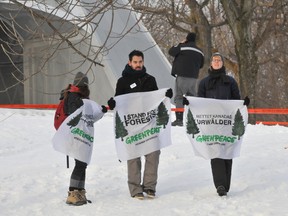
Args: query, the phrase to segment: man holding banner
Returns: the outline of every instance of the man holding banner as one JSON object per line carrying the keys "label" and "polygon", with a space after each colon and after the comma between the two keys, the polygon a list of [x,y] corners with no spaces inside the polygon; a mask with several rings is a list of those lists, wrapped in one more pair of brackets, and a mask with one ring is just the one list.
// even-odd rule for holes
{"label": "man holding banner", "polygon": [[226,71],[224,65],[224,57],[219,53],[214,53],[211,58],[211,65],[208,71],[209,75],[200,81],[198,91],[198,97],[207,98],[212,99],[205,99],[188,97],[183,100],[184,104],[189,105],[185,110],[187,118],[186,127],[188,136],[192,144],[195,154],[206,159],[211,159],[211,166],[214,184],[217,190],[218,196],[226,196],[230,188],[232,167],[232,158],[239,156],[240,148],[245,129],[248,119],[247,107],[250,99],[246,97],[243,106],[243,101],[240,101],[240,93],[237,83],[233,77],[226,75]]}
{"label": "man holding banner", "polygon": [[[144,191],[150,199],[155,197],[156,187],[158,175],[158,168],[160,152],[161,148],[171,144],[170,127],[170,100],[164,97],[172,98],[173,94],[172,89],[158,90],[157,84],[155,78],[147,73],[144,64],[144,55],[141,51],[135,50],[129,54],[129,61],[117,82],[116,86],[115,99],[111,97],[108,103],[111,110],[115,108],[115,141],[117,153],[120,160],[127,160],[128,178],[128,185],[131,197],[139,199],[144,199]],[[142,185],[141,182],[141,156],[145,156],[145,164]]]}

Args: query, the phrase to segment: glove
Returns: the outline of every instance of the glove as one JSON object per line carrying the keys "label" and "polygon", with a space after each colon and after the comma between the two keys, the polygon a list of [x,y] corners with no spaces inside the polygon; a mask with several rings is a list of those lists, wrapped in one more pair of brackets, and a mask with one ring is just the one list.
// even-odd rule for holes
{"label": "glove", "polygon": [[165,94],[165,96],[170,98],[170,100],[173,96],[173,92],[171,88],[167,90]]}
{"label": "glove", "polygon": [[250,100],[248,96],[247,95],[244,99],[244,105],[248,106],[250,104]]}
{"label": "glove", "polygon": [[116,102],[113,98],[112,96],[108,101],[109,102],[107,102],[110,110],[113,110],[115,108],[116,104]]}
{"label": "glove", "polygon": [[102,108],[102,112],[105,113],[107,112],[107,107],[103,105],[101,106]]}
{"label": "glove", "polygon": [[183,97],[183,105],[189,105],[189,102],[186,97]]}

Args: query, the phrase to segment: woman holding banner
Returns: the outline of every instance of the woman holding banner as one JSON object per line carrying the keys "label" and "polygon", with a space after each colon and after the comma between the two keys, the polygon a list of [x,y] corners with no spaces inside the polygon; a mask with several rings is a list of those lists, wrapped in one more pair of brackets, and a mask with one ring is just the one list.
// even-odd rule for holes
{"label": "woman holding banner", "polygon": [[[78,72],[75,77],[73,84],[68,86],[64,92],[64,113],[68,116],[72,114],[84,104],[83,99],[89,99],[90,92],[88,84],[88,79],[86,75],[81,72]],[[88,201],[85,194],[86,194],[85,185],[86,173],[87,163],[79,160],[75,158],[75,165],[70,178],[70,182],[67,200],[66,199],[66,203],[72,205],[79,206],[87,203]],[[107,112],[107,108],[102,105],[102,113]]]}
{"label": "woman holding banner", "polygon": [[[218,99],[227,100],[240,100],[240,94],[239,90],[238,85],[234,78],[230,76],[226,75],[226,72],[224,64],[224,59],[222,55],[217,52],[212,55],[211,60],[211,65],[208,71],[209,75],[200,81],[198,91],[198,97]],[[214,184],[217,190],[218,196],[226,196],[230,188],[231,179],[232,163],[232,159],[213,158],[211,161],[211,166]],[[248,96],[245,99],[244,105],[248,105]]]}

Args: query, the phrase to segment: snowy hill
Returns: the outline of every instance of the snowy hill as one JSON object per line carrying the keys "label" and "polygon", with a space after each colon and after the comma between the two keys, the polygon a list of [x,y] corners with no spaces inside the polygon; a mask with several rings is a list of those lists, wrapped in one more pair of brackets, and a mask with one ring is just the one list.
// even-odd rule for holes
{"label": "snowy hill", "polygon": [[194,156],[193,151],[183,127],[172,127],[172,146],[162,149],[160,159],[157,196],[154,200],[146,199],[142,201],[131,198],[128,191],[127,180],[126,162],[119,163],[116,154],[113,137],[113,113],[107,113],[100,121],[95,124],[95,144],[91,163],[88,167],[86,184],[87,196],[93,203],[77,207],[65,205],[70,177],[74,163],[70,157],[70,169],[66,169],[66,156],[53,150],[51,140],[55,132],[53,125],[54,111],[0,109],[0,204],[0,215],[7,216],[56,216],[61,215],[78,216],[82,215],[115,216],[133,215],[142,216],[184,216],[189,215],[234,216],[268,216],[275,215],[279,216],[288,215],[288,148],[288,127],[279,126],[249,125],[242,145],[241,156],[233,160],[232,181],[230,192],[226,198],[218,196],[213,184],[209,161]]}

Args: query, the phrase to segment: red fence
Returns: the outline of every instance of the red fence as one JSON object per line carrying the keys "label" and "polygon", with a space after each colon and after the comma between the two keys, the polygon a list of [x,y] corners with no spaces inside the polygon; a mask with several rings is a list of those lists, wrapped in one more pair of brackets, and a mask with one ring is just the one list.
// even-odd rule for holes
{"label": "red fence", "polygon": [[0,108],[4,108],[17,109],[56,109],[58,105],[59,104],[0,104]]}
{"label": "red fence", "polygon": [[[59,104],[0,104],[0,108],[4,108],[25,109],[56,109],[58,105]],[[248,109],[248,113],[251,114],[255,114],[280,115],[287,115],[288,113],[288,109],[284,108],[257,108],[253,109]],[[267,125],[277,125],[275,124],[282,125],[287,125],[288,127],[288,122],[270,121],[259,121],[260,120],[256,121],[256,125],[257,124],[261,123]],[[185,110],[182,108],[172,108],[171,111],[183,112]]]}
{"label": "red fence", "polygon": [[[272,109],[266,108],[257,108],[253,109],[248,109],[249,114],[258,114],[277,115],[283,115],[288,114],[288,109],[282,108],[270,108]],[[261,124],[270,125],[277,125],[275,124],[282,125],[287,125],[288,127],[288,122],[270,121],[256,121],[256,124],[263,123]]]}

